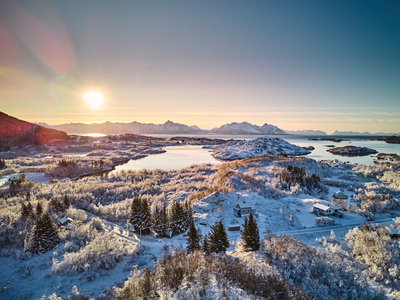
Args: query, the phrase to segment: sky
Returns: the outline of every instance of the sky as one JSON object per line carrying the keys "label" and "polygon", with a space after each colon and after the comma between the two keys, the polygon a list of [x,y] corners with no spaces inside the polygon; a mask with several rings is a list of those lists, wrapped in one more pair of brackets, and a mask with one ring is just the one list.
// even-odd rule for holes
{"label": "sky", "polygon": [[[163,123],[167,120],[208,129],[232,122],[246,121],[257,125],[272,124],[287,130],[322,130],[328,133],[338,131],[400,132],[400,1],[305,0],[221,1],[143,1],[87,1],[83,0],[23,1],[0,0],[0,111],[31,122],[45,122],[52,125],[74,122],[88,123],[123,122]],[[93,108],[81,97],[87,91],[98,91],[105,97],[102,106]]]}

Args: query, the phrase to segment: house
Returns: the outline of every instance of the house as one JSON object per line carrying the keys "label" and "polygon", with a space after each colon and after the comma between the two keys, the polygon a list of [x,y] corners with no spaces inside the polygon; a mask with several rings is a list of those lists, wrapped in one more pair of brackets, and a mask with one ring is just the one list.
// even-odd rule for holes
{"label": "house", "polygon": [[233,209],[233,215],[236,217],[241,217],[245,215],[255,214],[256,213],[256,209],[255,209],[250,206],[240,206],[240,204],[237,204]]}
{"label": "house", "polygon": [[349,196],[345,195],[342,189],[339,189],[334,195],[333,193],[333,197],[337,199],[347,199],[348,197]]}
{"label": "house", "polygon": [[19,174],[14,174],[9,177],[9,181],[12,182],[18,181],[19,177]]}
{"label": "house", "polygon": [[71,218],[67,217],[62,217],[64,218],[60,219],[59,224],[60,222],[60,226],[62,226],[66,229],[70,229],[72,225],[74,222],[75,221]]}
{"label": "house", "polygon": [[400,236],[400,230],[398,229],[389,228],[389,233],[391,238],[394,239],[398,239]]}
{"label": "house", "polygon": [[240,231],[240,225],[238,224],[232,224],[234,225],[229,225],[228,227],[228,231]]}
{"label": "house", "polygon": [[333,215],[335,211],[332,207],[321,204],[314,204],[313,207],[313,213],[317,215],[322,215],[324,216]]}
{"label": "house", "polygon": [[339,209],[339,207],[335,206],[330,206],[330,207],[333,211],[333,215],[339,217],[339,218],[343,218],[343,211],[342,213]]}

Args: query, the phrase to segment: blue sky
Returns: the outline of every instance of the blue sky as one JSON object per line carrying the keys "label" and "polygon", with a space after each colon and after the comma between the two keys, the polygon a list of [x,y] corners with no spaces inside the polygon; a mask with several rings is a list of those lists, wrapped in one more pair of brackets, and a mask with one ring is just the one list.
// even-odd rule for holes
{"label": "blue sky", "polygon": [[[0,44],[7,46],[0,48],[0,110],[25,120],[55,124],[74,122],[134,121],[162,123],[168,120],[208,128],[219,126],[225,123],[246,121],[260,125],[267,123],[276,125],[284,129],[320,129],[330,133],[336,130],[400,132],[400,1],[153,1],[0,1]],[[101,108],[95,109],[89,107],[82,98],[83,92],[97,90],[103,94],[104,102]]]}

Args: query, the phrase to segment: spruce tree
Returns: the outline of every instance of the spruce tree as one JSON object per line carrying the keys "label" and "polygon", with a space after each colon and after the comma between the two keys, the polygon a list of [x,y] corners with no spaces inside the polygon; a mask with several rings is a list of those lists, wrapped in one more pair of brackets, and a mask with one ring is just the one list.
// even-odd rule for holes
{"label": "spruce tree", "polygon": [[260,247],[260,242],[259,231],[256,220],[254,218],[252,214],[250,214],[248,219],[246,216],[243,228],[241,232],[241,237],[244,243],[244,247],[246,251],[255,251],[259,249]]}
{"label": "spruce tree", "polygon": [[130,223],[133,225],[134,229],[136,232],[140,232],[142,234],[150,234],[151,230],[150,229],[152,225],[152,221],[150,209],[148,203],[146,199],[142,199],[138,197],[135,197],[132,202],[131,209]]}
{"label": "spruce tree", "polygon": [[209,234],[206,234],[204,237],[204,238],[202,246],[202,250],[205,254],[209,254],[210,252],[210,238]]}
{"label": "spruce tree", "polygon": [[220,221],[212,226],[211,227],[211,231],[209,237],[209,252],[213,252],[217,253],[222,252],[226,252],[226,251],[229,247],[230,246],[228,237],[224,226],[222,222]]}
{"label": "spruce tree", "polygon": [[33,207],[31,203],[32,202],[28,202],[27,207],[27,209],[30,213],[30,215],[33,219],[34,217]]}
{"label": "spruce tree", "polygon": [[21,215],[24,220],[25,220],[31,215],[31,211],[29,211],[29,208],[27,204],[26,206],[23,202],[22,204],[21,211]]}
{"label": "spruce tree", "polygon": [[70,200],[68,196],[66,194],[63,200],[63,205],[65,210],[70,208],[71,206]]}
{"label": "spruce tree", "polygon": [[36,215],[38,219],[43,213],[43,207],[41,203],[42,202],[38,202],[36,208]]}
{"label": "spruce tree", "polygon": [[44,213],[44,214],[37,218],[36,223],[33,228],[30,236],[28,241],[28,245],[24,245],[26,250],[35,254],[39,253],[43,253],[52,249],[59,243],[60,239],[58,233],[58,229],[51,218],[48,213]]}
{"label": "spruce tree", "polygon": [[200,240],[199,235],[193,221],[190,224],[190,226],[187,235],[187,245],[186,249],[188,253],[193,251],[199,248],[200,246],[199,242]]}
{"label": "spruce tree", "polygon": [[177,235],[182,233],[186,230],[185,223],[185,213],[182,205],[178,202],[174,202],[170,211],[170,227],[173,235]]}
{"label": "spruce tree", "polygon": [[170,237],[169,220],[168,212],[166,207],[164,203],[164,205],[162,209],[156,208],[156,209],[153,215],[153,230],[158,236],[165,237]]}

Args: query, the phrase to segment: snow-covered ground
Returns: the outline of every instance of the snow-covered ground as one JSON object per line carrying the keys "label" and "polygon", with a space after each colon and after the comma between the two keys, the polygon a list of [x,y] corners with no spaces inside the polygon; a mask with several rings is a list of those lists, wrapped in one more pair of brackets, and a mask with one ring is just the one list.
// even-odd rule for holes
{"label": "snow-covered ground", "polygon": [[302,155],[309,154],[310,151],[296,145],[289,143],[282,139],[269,137],[265,136],[267,137],[262,137],[248,141],[231,142],[225,145],[218,146],[214,146],[214,151],[213,156],[218,159],[224,160],[245,159],[243,158],[256,157],[266,155],[277,155],[281,154],[290,155]]}
{"label": "snow-covered ground", "polygon": [[[379,189],[398,197],[398,190],[394,187],[389,188],[391,178],[387,173],[388,183],[384,184],[371,176],[377,170],[337,162],[328,162],[321,164],[309,159],[280,157],[257,160],[244,163],[239,162],[230,162],[217,167],[202,166],[196,173],[190,174],[186,177],[177,171],[149,173],[158,179],[153,183],[142,173],[143,183],[149,191],[158,188],[163,196],[150,195],[160,201],[171,199],[185,200],[197,184],[203,190],[215,183],[216,179],[205,182],[220,172],[221,177],[227,179],[218,186],[224,191],[212,191],[197,201],[193,201],[194,223],[204,237],[216,222],[222,221],[227,231],[230,243],[227,256],[240,256],[240,231],[228,231],[229,225],[244,223],[244,216],[240,217],[234,216],[234,206],[249,206],[255,210],[261,239],[270,231],[274,234],[291,235],[308,245],[320,245],[319,240],[330,235],[332,230],[338,242],[342,240],[348,231],[366,222],[366,217],[349,209],[343,212],[343,218],[332,217],[336,225],[324,227],[317,226],[315,221],[316,215],[312,214],[312,206],[317,203],[333,206],[333,196],[339,189],[343,189],[349,205],[360,206],[355,197],[366,183],[374,192]],[[77,274],[59,274],[54,271],[55,259],[61,262],[66,252],[66,242],[46,253],[25,258],[22,248],[3,247],[0,258],[3,274],[0,278],[0,299],[45,299],[53,293],[66,298],[75,286],[86,295],[97,298],[108,288],[113,286],[122,287],[132,269],[141,269],[146,266],[153,267],[155,262],[166,254],[186,248],[186,233],[169,238],[160,238],[153,235],[139,236],[126,230],[125,220],[111,221],[102,219],[103,228],[100,233],[111,232],[139,251],[125,257],[110,269],[96,270],[97,274],[87,275],[90,270]],[[114,208],[118,198],[114,195],[123,195],[129,206],[130,196],[123,189],[124,185],[134,184],[134,179],[123,173],[120,177],[93,181],[96,185],[104,184],[104,188],[97,195],[90,195],[90,181],[73,184],[60,184],[59,191],[52,191],[58,198],[68,192],[73,197],[85,199],[91,197],[98,203],[87,205],[95,211],[106,211],[107,207]],[[272,140],[273,148],[265,148],[266,138],[259,138],[257,142],[237,144],[216,151],[221,159],[229,159],[285,153],[290,154],[300,154],[305,149],[285,145],[277,139]],[[277,178],[291,164],[304,168],[308,172],[320,176],[327,190],[309,190],[295,185],[284,190]],[[383,213],[376,213],[374,223],[389,226],[400,212],[399,208]],[[27,179],[46,184],[49,191],[53,186],[42,173],[26,173]],[[11,175],[0,176],[0,187],[7,189]],[[104,193],[108,195],[110,203],[101,202],[101,197]],[[94,214],[87,213],[89,222],[97,218]],[[172,184],[160,186],[173,177]],[[178,189],[186,183],[187,190]],[[359,176],[358,171],[362,172],[364,176]],[[3,209],[6,202],[2,201]],[[113,217],[118,218],[117,212]]]}

